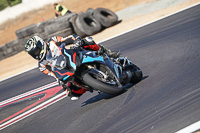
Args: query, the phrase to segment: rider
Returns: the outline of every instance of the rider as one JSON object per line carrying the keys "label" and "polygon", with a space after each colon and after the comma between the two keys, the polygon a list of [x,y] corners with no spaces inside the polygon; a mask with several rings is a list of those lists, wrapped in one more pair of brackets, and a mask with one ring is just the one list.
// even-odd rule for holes
{"label": "rider", "polygon": [[[59,51],[64,48],[68,45],[73,44],[74,47],[81,47],[84,49],[93,51],[97,51],[97,54],[101,54],[105,53],[109,56],[115,58],[119,57],[120,53],[119,52],[115,52],[108,49],[107,49],[101,45],[97,45],[94,41],[92,37],[87,37],[83,39],[80,37],[76,35],[71,35],[69,36],[64,38],[64,37],[55,36],[50,38],[48,42],[46,44],[43,39],[38,36],[33,36],[33,37],[29,39],[25,45],[25,51],[27,51],[29,55],[30,55],[35,59],[39,61],[39,63],[38,63],[40,71],[41,71],[46,74],[52,76],[54,76],[62,85],[64,90],[66,91],[71,100],[77,100],[82,94],[86,92],[87,91],[83,88],[78,87],[74,85],[71,83],[67,83],[67,86],[62,84],[61,82],[62,81],[59,81],[52,70],[52,62],[49,61],[49,59],[47,59],[47,55],[51,53],[52,57],[56,57],[60,55]],[[71,63],[67,64],[70,65],[70,64]]]}

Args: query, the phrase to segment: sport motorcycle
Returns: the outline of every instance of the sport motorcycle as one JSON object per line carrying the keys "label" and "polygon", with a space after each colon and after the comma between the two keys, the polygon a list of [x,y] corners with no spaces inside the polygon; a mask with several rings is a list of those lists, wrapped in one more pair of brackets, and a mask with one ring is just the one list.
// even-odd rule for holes
{"label": "sport motorcycle", "polygon": [[105,53],[101,55],[98,55],[96,51],[90,51],[84,50],[80,47],[72,49],[62,49],[61,55],[60,55],[55,58],[50,57],[49,60],[50,59],[53,65],[52,69],[56,76],[62,84],[67,84],[67,82],[70,82],[79,87],[81,87],[91,92],[94,90],[114,95],[120,94],[124,90],[124,86],[129,83],[133,83],[133,84],[137,83],[142,80],[143,75],[142,72],[139,67],[138,67],[131,62],[127,57],[111,58]]}

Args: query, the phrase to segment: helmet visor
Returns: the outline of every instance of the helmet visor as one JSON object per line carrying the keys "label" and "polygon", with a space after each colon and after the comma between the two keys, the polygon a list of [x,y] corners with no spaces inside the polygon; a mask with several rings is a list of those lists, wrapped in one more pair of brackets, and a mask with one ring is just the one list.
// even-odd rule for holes
{"label": "helmet visor", "polygon": [[36,47],[28,53],[34,58],[39,60],[41,59],[40,55],[41,57],[41,52],[45,50],[42,49],[44,48],[41,42],[42,41],[38,41]]}

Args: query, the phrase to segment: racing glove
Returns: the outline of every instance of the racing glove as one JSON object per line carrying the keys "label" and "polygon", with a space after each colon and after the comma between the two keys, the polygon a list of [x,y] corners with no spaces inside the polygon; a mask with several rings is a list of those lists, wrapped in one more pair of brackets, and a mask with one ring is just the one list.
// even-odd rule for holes
{"label": "racing glove", "polygon": [[77,38],[74,42],[73,45],[74,43],[74,47],[78,47],[83,45],[83,42],[81,38]]}
{"label": "racing glove", "polygon": [[103,55],[106,51],[105,47],[103,45],[99,45],[99,50],[97,51],[97,55]]}
{"label": "racing glove", "polygon": [[118,58],[120,56],[120,52],[118,51],[119,52],[113,51],[109,50],[111,49],[106,49],[104,46],[100,45],[99,44],[100,47],[98,51],[97,52],[98,55],[103,55],[105,53],[110,57],[114,58]]}

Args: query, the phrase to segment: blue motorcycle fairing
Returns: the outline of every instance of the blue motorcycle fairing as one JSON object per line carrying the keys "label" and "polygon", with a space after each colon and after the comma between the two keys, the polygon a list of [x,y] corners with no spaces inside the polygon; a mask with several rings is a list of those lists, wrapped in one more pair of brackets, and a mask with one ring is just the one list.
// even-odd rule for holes
{"label": "blue motorcycle fairing", "polygon": [[77,68],[78,67],[82,64],[91,63],[95,62],[98,63],[103,64],[108,67],[109,67],[112,72],[119,78],[119,73],[117,68],[113,61],[105,54],[106,55],[98,56],[96,53],[96,51],[90,51],[84,50],[82,51],[78,49],[65,49],[62,51],[65,56],[66,56],[66,61],[68,65],[67,66],[71,68],[71,71],[67,71],[66,69],[60,70],[59,71],[56,67],[54,71],[55,72],[58,79],[62,79],[63,81],[67,80],[71,80],[68,78],[72,76],[71,72],[72,73],[74,74]]}
{"label": "blue motorcycle fairing", "polygon": [[72,50],[68,50],[64,49],[64,54],[68,57],[67,64],[68,62],[70,66],[75,70],[76,70],[76,64],[72,61],[76,59],[73,58],[77,58],[72,55],[76,52],[74,50],[72,54]]}
{"label": "blue motorcycle fairing", "polygon": [[96,62],[104,62],[104,61],[103,57],[93,57],[87,56],[83,58],[82,63],[86,63],[98,61]]}
{"label": "blue motorcycle fairing", "polygon": [[98,62],[104,62],[104,60],[102,56],[98,56],[97,57],[96,52],[92,51],[81,51],[82,59],[82,63],[88,63],[97,61]]}
{"label": "blue motorcycle fairing", "polygon": [[83,57],[82,63],[98,62],[100,62],[100,63],[105,65],[108,66],[117,77],[118,78],[120,78],[119,72],[116,66],[112,60],[110,60],[110,59],[107,55],[103,55],[105,56],[105,58],[102,56],[98,56],[97,57],[96,52],[92,51],[83,51],[81,52]]}
{"label": "blue motorcycle fairing", "polygon": [[73,75],[75,74],[71,71],[69,71],[65,69],[60,70],[54,67],[53,70],[56,76],[59,80],[61,80],[65,81],[66,80]]}

